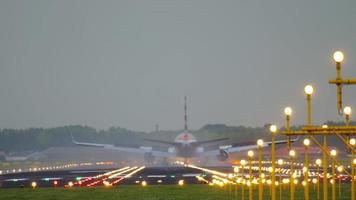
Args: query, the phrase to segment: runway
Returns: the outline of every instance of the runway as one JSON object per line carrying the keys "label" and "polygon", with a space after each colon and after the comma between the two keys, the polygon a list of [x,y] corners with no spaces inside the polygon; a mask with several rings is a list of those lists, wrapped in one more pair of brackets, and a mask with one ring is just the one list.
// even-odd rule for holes
{"label": "runway", "polygon": [[[93,169],[73,170],[51,171],[29,172],[10,174],[5,174],[0,176],[0,188],[12,188],[31,187],[33,183],[36,183],[36,187],[61,187],[84,186],[90,187],[99,186],[131,185],[136,184],[142,184],[143,181],[150,185],[169,184],[178,184],[178,182],[182,180],[188,184],[201,184],[202,182],[198,181],[197,176],[202,176],[210,178],[210,174],[206,173],[201,170],[192,168],[179,166],[169,167],[152,167],[136,166],[132,167],[126,166],[109,169]],[[231,170],[231,167],[216,167],[221,171],[226,171]]]}

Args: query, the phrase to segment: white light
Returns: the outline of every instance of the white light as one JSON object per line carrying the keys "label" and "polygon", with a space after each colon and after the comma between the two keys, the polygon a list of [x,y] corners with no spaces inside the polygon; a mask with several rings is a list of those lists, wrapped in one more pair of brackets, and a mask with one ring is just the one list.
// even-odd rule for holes
{"label": "white light", "polygon": [[356,144],[356,139],[355,138],[351,138],[349,141],[349,144],[353,146],[355,146]]}
{"label": "white light", "polygon": [[308,95],[309,95],[313,94],[313,90],[314,90],[312,86],[310,85],[306,85],[304,89],[305,93]]}
{"label": "white light", "polygon": [[295,157],[296,153],[294,150],[291,150],[290,149],[289,154],[291,157]]}
{"label": "white light", "polygon": [[184,184],[184,180],[179,180],[178,183],[179,186],[183,186]]}
{"label": "white light", "polygon": [[141,184],[141,185],[145,187],[146,185],[147,187],[147,182],[146,181],[142,181]]}
{"label": "white light", "polygon": [[336,51],[333,55],[334,61],[339,63],[343,61],[344,57],[343,53],[340,51]]}
{"label": "white light", "polygon": [[322,162],[321,159],[316,159],[316,161],[315,161],[318,166],[320,166]]}
{"label": "white light", "polygon": [[270,132],[275,133],[277,132],[277,126],[275,125],[271,125],[270,128]]}
{"label": "white light", "polygon": [[73,182],[68,182],[68,186],[71,187],[74,185]]}
{"label": "white light", "polygon": [[281,165],[285,164],[284,163],[283,159],[278,159],[277,164],[281,166]]}
{"label": "white light", "polygon": [[343,110],[346,116],[347,115],[351,115],[352,110],[350,106],[348,106],[344,107],[344,110]]}
{"label": "white light", "polygon": [[260,140],[257,140],[257,144],[259,147],[263,146],[263,142],[264,143],[262,139],[258,139]]}
{"label": "white light", "polygon": [[310,141],[307,137],[306,140],[305,138],[303,142],[305,146],[309,146],[310,145]]}
{"label": "white light", "polygon": [[248,155],[249,157],[253,157],[254,155],[254,153],[251,149],[249,152],[248,150]]}
{"label": "white light", "polygon": [[338,166],[337,168],[338,172],[342,172],[343,171],[343,167],[342,166]]}
{"label": "white light", "polygon": [[330,151],[331,156],[335,157],[337,155],[337,151],[334,149]]}
{"label": "white light", "polygon": [[290,116],[292,113],[292,109],[290,107],[286,107],[284,110],[285,115]]}

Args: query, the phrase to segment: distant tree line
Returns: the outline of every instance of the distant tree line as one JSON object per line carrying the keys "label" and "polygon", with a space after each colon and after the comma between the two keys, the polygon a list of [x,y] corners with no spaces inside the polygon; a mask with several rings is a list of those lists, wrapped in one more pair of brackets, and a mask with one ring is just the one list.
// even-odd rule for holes
{"label": "distant tree line", "polygon": [[[52,147],[74,146],[71,137],[71,133],[76,141],[86,142],[112,144],[115,145],[136,147],[144,145],[149,146],[154,146],[154,144],[146,142],[145,138],[157,139],[167,141],[173,141],[177,135],[182,130],[174,131],[163,131],[147,133],[134,131],[118,127],[112,127],[106,130],[97,130],[87,126],[73,125],[71,126],[67,126],[51,128],[8,129],[4,129],[0,130],[0,151],[10,152],[31,151],[40,151]],[[249,141],[255,141],[261,138],[266,141],[270,141],[269,124],[267,124],[262,127],[230,126],[223,124],[208,124],[197,130],[190,131],[196,136],[199,141],[222,138],[229,138],[228,143],[239,143]],[[343,122],[326,122],[330,125],[343,125]],[[296,130],[300,126],[296,126],[291,128]],[[351,122],[351,125],[356,125],[356,122]]]}

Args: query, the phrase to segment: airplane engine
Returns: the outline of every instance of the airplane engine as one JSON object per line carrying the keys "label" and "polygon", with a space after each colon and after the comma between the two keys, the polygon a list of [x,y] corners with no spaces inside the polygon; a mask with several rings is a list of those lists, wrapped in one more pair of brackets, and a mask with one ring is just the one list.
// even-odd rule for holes
{"label": "airplane engine", "polygon": [[218,155],[217,154],[217,159],[220,161],[226,161],[228,158],[228,153],[224,150],[221,149]]}
{"label": "airplane engine", "polygon": [[144,154],[144,158],[145,162],[150,163],[148,164],[152,164],[154,162],[155,158],[155,157],[151,152],[147,152]]}

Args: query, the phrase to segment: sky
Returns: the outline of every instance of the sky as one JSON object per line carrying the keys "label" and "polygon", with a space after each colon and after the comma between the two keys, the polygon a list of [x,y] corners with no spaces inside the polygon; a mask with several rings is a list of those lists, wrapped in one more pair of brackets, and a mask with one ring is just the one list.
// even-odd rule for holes
{"label": "sky", "polygon": [[[228,125],[261,126],[267,123],[275,123],[280,126],[284,124],[283,108],[290,105],[293,109],[292,124],[306,124],[306,102],[303,88],[308,82],[316,88],[312,98],[313,124],[320,124],[328,120],[343,120],[336,112],[336,87],[327,83],[336,76],[335,65],[331,56],[335,50],[342,50],[346,56],[341,69],[345,78],[356,77],[356,1],[310,0],[287,1],[279,0],[260,1],[232,0],[193,0],[189,1],[151,0],[100,0],[0,0],[0,128],[53,127],[74,124],[86,125],[101,129],[117,126],[140,131],[152,131],[158,123],[161,129],[172,130],[183,129],[183,111],[184,95],[188,97],[188,125],[190,129],[198,129],[209,123],[223,123]],[[344,86],[344,104],[356,108],[356,87]]]}

